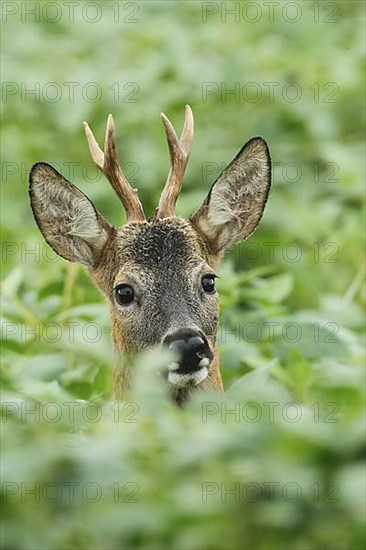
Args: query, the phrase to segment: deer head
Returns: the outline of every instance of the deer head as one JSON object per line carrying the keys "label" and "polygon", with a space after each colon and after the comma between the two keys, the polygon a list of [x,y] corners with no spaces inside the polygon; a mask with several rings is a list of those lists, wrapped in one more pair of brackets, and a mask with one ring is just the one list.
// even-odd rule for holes
{"label": "deer head", "polygon": [[[218,326],[219,300],[215,287],[216,271],[225,248],[246,239],[256,228],[262,216],[269,192],[271,177],[270,154],[266,143],[261,137],[254,137],[246,143],[214,183],[198,210],[187,220],[174,215],[175,205],[180,191],[193,137],[193,117],[191,109],[186,106],[184,127],[180,139],[166,116],[162,115],[171,161],[170,171],[154,217],[147,221],[136,191],[128,183],[119,165],[113,119],[111,114],[108,119],[103,153],[86,122],[84,127],[91,154],[95,163],[106,176],[123,205],[127,215],[127,223],[119,228],[113,227],[95,208],[91,201],[78,189],[47,163],[39,162],[33,166],[30,175],[30,200],[35,219],[43,236],[56,253],[65,259],[85,265],[95,283],[104,294],[109,304],[112,337],[116,349],[127,356],[132,352],[159,345],[167,346],[177,352],[177,360],[166,366],[164,376],[175,400],[181,404],[194,388],[222,390],[216,335]],[[115,374],[116,390],[124,390],[128,384],[129,372],[127,362],[123,368],[119,367]]]}

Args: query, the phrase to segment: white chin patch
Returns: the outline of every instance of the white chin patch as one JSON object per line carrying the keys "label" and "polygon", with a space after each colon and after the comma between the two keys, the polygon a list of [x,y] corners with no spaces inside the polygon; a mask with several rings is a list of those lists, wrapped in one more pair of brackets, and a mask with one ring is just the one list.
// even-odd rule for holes
{"label": "white chin patch", "polygon": [[168,364],[168,370],[170,371],[174,371],[179,369],[179,364],[176,362],[172,362]]}
{"label": "white chin patch", "polygon": [[195,386],[202,382],[206,378],[208,374],[208,370],[206,367],[202,367],[200,370],[190,373],[180,374],[171,370],[169,371],[168,376],[168,382],[174,386],[179,387]]}

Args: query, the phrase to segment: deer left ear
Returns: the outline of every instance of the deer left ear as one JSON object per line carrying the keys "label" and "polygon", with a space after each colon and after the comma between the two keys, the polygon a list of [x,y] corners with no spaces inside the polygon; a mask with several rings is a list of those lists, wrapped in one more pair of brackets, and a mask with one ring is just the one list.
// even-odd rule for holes
{"label": "deer left ear", "polygon": [[191,223],[204,239],[213,254],[218,254],[227,247],[240,242],[248,237],[255,230],[261,219],[268,196],[271,183],[271,161],[268,146],[264,139],[260,137],[254,137],[245,144],[231,163],[222,173],[212,186],[206,198],[200,207],[190,218]]}
{"label": "deer left ear", "polygon": [[37,224],[46,241],[58,255],[70,261],[74,261],[93,268],[97,263],[102,250],[113,231],[113,227],[98,213],[90,200],[78,189],[51,166],[46,163],[38,162],[32,168],[30,175],[30,186],[29,190],[32,210]]}

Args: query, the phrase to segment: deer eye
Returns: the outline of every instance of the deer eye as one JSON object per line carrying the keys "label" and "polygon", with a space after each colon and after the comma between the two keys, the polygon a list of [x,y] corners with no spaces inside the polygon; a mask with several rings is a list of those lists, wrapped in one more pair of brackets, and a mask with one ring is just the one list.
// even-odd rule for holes
{"label": "deer eye", "polygon": [[117,302],[121,305],[126,305],[132,302],[134,298],[134,291],[132,287],[132,286],[125,284],[119,284],[115,289],[115,294]]}
{"label": "deer eye", "polygon": [[211,294],[215,293],[216,290],[215,285],[215,276],[210,274],[209,274],[202,276],[201,283],[202,287],[204,291],[205,292]]}

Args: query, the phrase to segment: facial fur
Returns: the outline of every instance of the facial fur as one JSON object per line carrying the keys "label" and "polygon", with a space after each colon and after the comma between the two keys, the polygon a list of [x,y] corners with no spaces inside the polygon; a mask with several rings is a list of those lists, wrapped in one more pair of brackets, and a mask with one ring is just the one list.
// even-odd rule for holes
{"label": "facial fur", "polygon": [[[202,289],[201,282],[202,276],[208,273],[215,274],[208,262],[210,257],[205,246],[189,222],[177,217],[140,223],[130,223],[117,230],[107,244],[101,256],[97,267],[89,272],[109,301],[113,342],[118,350],[130,352],[160,344],[167,333],[182,328],[196,328],[205,334],[212,350],[214,346],[218,321],[218,294],[206,294]],[[131,304],[119,305],[116,300],[114,290],[118,284],[130,284],[135,292],[135,298]]]}

